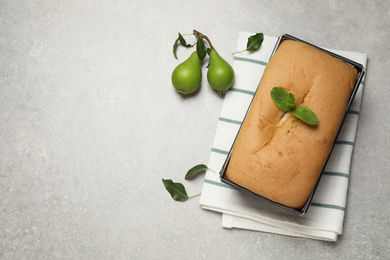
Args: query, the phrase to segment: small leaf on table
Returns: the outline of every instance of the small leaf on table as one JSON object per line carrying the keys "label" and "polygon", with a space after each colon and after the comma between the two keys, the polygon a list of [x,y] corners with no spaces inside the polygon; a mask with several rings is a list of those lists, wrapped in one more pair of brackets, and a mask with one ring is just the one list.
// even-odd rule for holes
{"label": "small leaf on table", "polygon": [[170,179],[162,179],[162,181],[166,189],[171,195],[172,198],[177,201],[185,201],[189,198],[187,194],[184,186],[180,183],[176,183],[174,182]]}
{"label": "small leaf on table", "polygon": [[190,180],[194,178],[200,173],[207,170],[208,168],[207,166],[203,164],[198,164],[200,165],[197,165],[193,167],[189,170],[185,176],[186,181],[187,180]]}
{"label": "small leaf on table", "polygon": [[261,46],[264,39],[264,37],[263,33],[258,33],[254,35],[253,35],[248,38],[247,47],[246,51],[254,51],[258,50]]}
{"label": "small leaf on table", "polygon": [[173,53],[175,58],[178,59],[177,56],[177,48],[179,43],[183,46],[187,48],[192,46],[191,44],[187,44],[185,39],[184,38],[179,31],[178,36],[178,37],[175,41],[173,47]]}
{"label": "small leaf on table", "polygon": [[239,53],[248,51],[253,52],[259,49],[261,46],[264,39],[264,37],[263,33],[256,33],[256,34],[249,37],[247,43],[247,48],[244,50],[233,52],[232,55]]}
{"label": "small leaf on table", "polygon": [[179,37],[178,38],[180,42],[181,45],[185,47],[192,47],[192,45],[191,44],[187,44],[183,36],[179,33]]}
{"label": "small leaf on table", "polygon": [[175,58],[178,59],[177,56],[176,51],[177,53],[177,48],[179,40],[179,39],[178,37],[174,43],[173,48],[173,53]]}

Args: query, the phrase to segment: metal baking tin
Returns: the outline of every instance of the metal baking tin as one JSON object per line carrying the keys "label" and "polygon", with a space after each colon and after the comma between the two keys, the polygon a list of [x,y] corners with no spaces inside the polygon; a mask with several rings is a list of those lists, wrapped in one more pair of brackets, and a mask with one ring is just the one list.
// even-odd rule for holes
{"label": "metal baking tin", "polygon": [[[309,45],[326,53],[346,63],[355,68],[358,72],[356,82],[348,103],[346,109],[341,125],[337,133],[332,149],[333,150],[335,143],[343,125],[348,112],[359,87],[363,77],[365,73],[365,69],[363,65],[351,60],[331,52],[312,44],[287,34],[284,34],[278,38],[277,42],[271,55],[270,60],[274,54],[277,50],[280,44],[285,40],[290,40],[299,41]],[[301,209],[297,209],[289,207],[273,201],[269,199],[255,193],[229,180],[225,177],[225,173],[230,160],[234,144],[238,135],[238,133],[229,152],[220,172],[220,178],[222,182],[227,184],[241,191],[247,192],[276,206],[284,209],[295,214],[302,216],[307,212],[315,192],[317,188],[331,153],[329,155],[318,179],[316,184],[311,193],[308,199],[304,205]],[[253,101],[253,97],[251,102],[246,113],[247,114],[250,108]],[[245,114],[244,121],[245,121],[246,116]]]}

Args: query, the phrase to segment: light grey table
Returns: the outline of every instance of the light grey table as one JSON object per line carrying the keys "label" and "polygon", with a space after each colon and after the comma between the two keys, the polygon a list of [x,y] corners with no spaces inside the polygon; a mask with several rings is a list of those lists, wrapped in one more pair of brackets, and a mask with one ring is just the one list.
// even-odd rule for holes
{"label": "light grey table", "polygon": [[[41,0],[23,1],[1,0],[0,8],[0,259],[314,259],[388,259],[390,254],[390,173],[388,130],[390,126],[389,109],[390,1],[237,1],[165,1]],[[190,34],[195,28],[209,36],[222,56],[231,62],[239,31],[261,32],[275,37],[287,33],[325,47],[367,53],[369,58],[365,88],[353,158],[344,231],[338,242],[334,243],[250,231],[222,229],[220,214],[202,210],[199,206],[199,197],[183,203],[173,201],[162,185],[161,177],[181,181],[189,168],[199,163],[207,163],[223,101],[204,80],[200,91],[192,97],[183,98],[174,91],[170,81],[171,72],[179,62],[173,58],[172,47],[178,32]],[[202,190],[202,177],[186,184],[188,193],[195,194]],[[190,51],[179,47],[178,58],[184,60]]]}

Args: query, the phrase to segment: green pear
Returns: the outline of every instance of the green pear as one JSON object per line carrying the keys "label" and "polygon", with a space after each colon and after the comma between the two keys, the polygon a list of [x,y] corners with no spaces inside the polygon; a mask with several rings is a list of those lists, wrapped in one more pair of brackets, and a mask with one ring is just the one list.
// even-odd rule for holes
{"label": "green pear", "polygon": [[210,55],[209,69],[208,67],[207,78],[209,83],[218,93],[222,95],[230,88],[231,88],[234,83],[235,77],[234,71],[230,64],[223,59],[217,52],[214,48],[211,47],[209,57]]}
{"label": "green pear", "polygon": [[192,93],[196,91],[200,87],[202,78],[201,62],[198,55],[196,51],[191,54],[191,56],[186,60],[177,66],[174,70],[171,77],[172,83],[179,93],[184,95]]}

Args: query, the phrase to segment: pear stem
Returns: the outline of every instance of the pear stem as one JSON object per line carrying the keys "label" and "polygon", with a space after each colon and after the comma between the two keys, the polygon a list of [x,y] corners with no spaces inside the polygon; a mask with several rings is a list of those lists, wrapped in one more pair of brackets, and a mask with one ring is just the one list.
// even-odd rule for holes
{"label": "pear stem", "polygon": [[210,49],[211,50],[215,49],[214,48],[209,39],[207,36],[195,30],[193,30],[194,34],[199,37],[206,40],[208,42]]}

